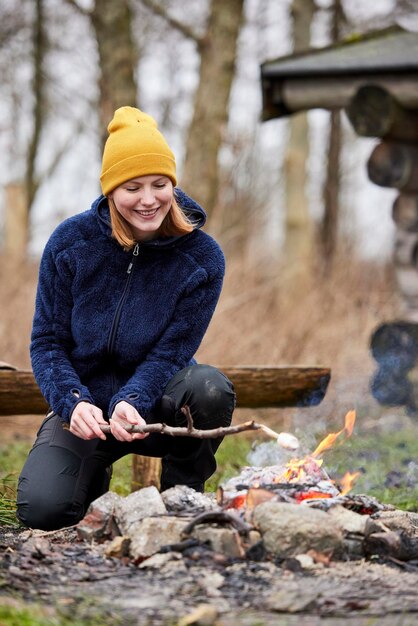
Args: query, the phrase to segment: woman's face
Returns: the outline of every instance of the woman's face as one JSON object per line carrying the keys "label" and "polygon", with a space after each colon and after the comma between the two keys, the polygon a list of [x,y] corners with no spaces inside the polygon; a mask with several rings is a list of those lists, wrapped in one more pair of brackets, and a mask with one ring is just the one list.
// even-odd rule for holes
{"label": "woman's face", "polygon": [[173,184],[168,177],[160,175],[148,175],[138,177],[125,182],[114,190],[109,195],[112,199],[117,210],[130,225],[134,238],[138,241],[155,238],[164,219],[170,210],[173,196]]}

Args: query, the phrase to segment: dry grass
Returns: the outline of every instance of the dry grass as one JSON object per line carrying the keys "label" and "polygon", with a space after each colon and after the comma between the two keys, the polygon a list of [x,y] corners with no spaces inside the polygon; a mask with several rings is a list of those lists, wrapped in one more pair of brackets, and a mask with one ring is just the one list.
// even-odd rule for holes
{"label": "dry grass", "polygon": [[[308,409],[313,420],[318,417],[342,419],[341,412],[354,406],[372,414],[379,410],[368,392],[368,381],[375,366],[368,349],[370,334],[382,320],[395,318],[398,305],[390,269],[370,262],[361,262],[347,257],[339,258],[331,275],[324,279],[313,267],[310,276],[299,284],[279,262],[257,256],[257,263],[250,257],[229,255],[224,290],[214,318],[198,354],[199,361],[217,364],[325,365],[332,368],[332,380],[326,398],[318,409]],[[20,368],[30,368],[28,348],[37,277],[37,263],[29,263],[16,265],[3,258],[0,267],[0,297],[2,305],[0,324],[0,360],[11,363]],[[300,411],[264,411],[262,417],[287,425]],[[5,424],[2,420],[3,433]]]}

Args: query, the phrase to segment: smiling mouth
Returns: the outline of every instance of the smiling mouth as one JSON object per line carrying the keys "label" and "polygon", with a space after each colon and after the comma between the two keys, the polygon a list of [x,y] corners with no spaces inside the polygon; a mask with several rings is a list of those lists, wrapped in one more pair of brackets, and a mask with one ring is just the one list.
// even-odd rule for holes
{"label": "smiling mouth", "polygon": [[156,209],[150,210],[135,210],[135,213],[143,217],[151,217],[155,215],[157,213],[158,209],[157,207]]}

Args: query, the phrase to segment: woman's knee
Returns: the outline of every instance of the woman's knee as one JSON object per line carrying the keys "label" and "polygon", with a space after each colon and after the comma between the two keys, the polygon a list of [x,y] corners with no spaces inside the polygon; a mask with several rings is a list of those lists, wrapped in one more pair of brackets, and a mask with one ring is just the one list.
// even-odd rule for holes
{"label": "woman's knee", "polygon": [[191,410],[196,426],[207,427],[226,426],[230,424],[236,400],[233,385],[229,379],[219,370],[213,366],[196,364],[181,370],[170,382],[165,393],[175,398],[177,409],[187,404]]}
{"label": "woman's knee", "polygon": [[21,476],[19,480],[17,499],[17,517],[26,527],[43,530],[55,530],[76,524],[83,516],[83,512],[81,508],[76,506],[72,501],[64,501],[54,492],[42,489],[42,485],[38,488],[34,487],[26,477]]}

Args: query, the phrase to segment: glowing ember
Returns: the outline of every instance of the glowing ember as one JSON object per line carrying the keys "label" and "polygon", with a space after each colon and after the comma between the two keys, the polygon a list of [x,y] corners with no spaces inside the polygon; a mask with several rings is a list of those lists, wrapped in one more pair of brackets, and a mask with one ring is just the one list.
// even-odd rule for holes
{"label": "glowing ember", "polygon": [[333,497],[329,494],[317,491],[310,491],[308,492],[301,492],[294,494],[294,498],[297,502],[301,502],[309,499],[328,498]]}
{"label": "glowing ember", "polygon": [[310,457],[306,457],[302,459],[293,459],[285,465],[285,471],[275,479],[275,482],[284,482],[297,483],[304,482],[308,479],[316,478],[321,479],[321,474],[320,469],[322,465],[323,461],[314,459]]}

